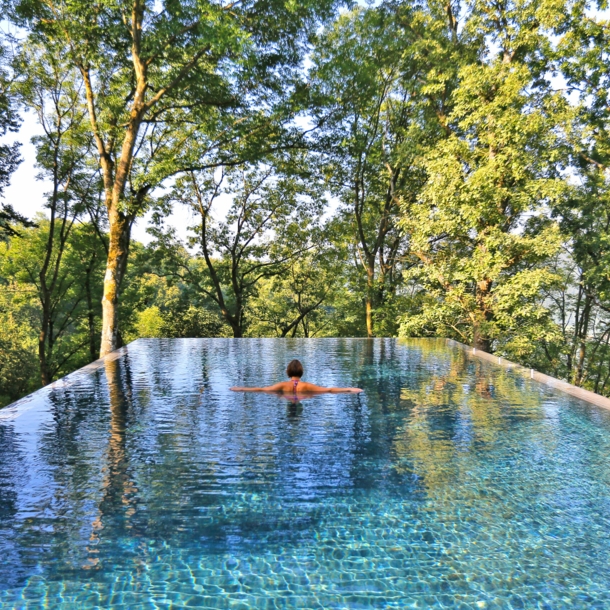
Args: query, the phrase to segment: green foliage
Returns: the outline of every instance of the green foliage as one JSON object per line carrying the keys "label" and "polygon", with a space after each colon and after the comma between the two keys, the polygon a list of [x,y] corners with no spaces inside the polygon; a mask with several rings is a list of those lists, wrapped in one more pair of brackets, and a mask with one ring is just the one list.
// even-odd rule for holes
{"label": "green foliage", "polygon": [[150,338],[157,338],[165,336],[164,335],[163,329],[165,321],[158,306],[154,305],[136,313],[135,330],[137,337]]}
{"label": "green foliage", "polygon": [[[191,284],[183,280],[175,271],[176,260],[189,261],[191,257],[187,251],[176,244],[165,244],[165,248],[161,249],[158,242],[153,242],[150,246],[146,247],[136,243],[132,255],[132,262],[126,284],[121,314],[121,334],[123,342],[127,343],[141,337],[168,337],[172,338],[193,337],[222,337],[231,335],[230,329],[213,309],[214,304]],[[197,267],[197,261],[192,261],[193,266]]]}
{"label": "green foliage", "polygon": [[[3,39],[0,43],[0,137],[5,137],[7,133],[17,131],[20,121],[16,111],[16,103],[11,86],[11,77],[8,68],[8,53]],[[4,142],[0,146],[0,198],[3,197],[5,189],[9,184],[11,176],[22,160],[19,153],[20,144],[16,142],[11,144]],[[11,204],[4,203],[0,205],[0,241],[4,241],[9,237],[18,236],[20,227],[32,227],[32,223],[15,209]]]}
{"label": "green foliage", "polygon": [[559,280],[546,264],[561,246],[562,238],[556,225],[544,219],[545,208],[557,204],[568,189],[560,174],[562,164],[561,149],[553,129],[556,119],[554,112],[561,104],[543,85],[533,86],[535,75],[527,62],[516,59],[525,55],[520,38],[531,42],[532,32],[523,32],[532,24],[516,15],[514,26],[522,29],[487,63],[462,66],[458,73],[459,85],[453,93],[453,109],[449,116],[450,134],[431,149],[423,161],[428,179],[415,204],[404,206],[403,228],[410,236],[411,255],[416,262],[405,277],[424,291],[421,308],[417,314],[404,316],[400,332],[405,335],[429,333],[454,337],[488,351],[494,349],[523,361],[535,348],[537,341],[557,336],[551,314],[542,302],[541,294]]}
{"label": "green foliage", "polygon": [[136,312],[134,328],[135,338],[159,338],[163,337],[174,338],[206,338],[230,336],[230,330],[220,319],[216,314],[202,307],[189,306],[186,310],[179,311],[168,309],[163,313],[157,305],[153,305],[143,310]]}
{"label": "green foliage", "polygon": [[[46,341],[33,350],[40,357],[40,350],[45,349],[45,364],[51,379],[64,375],[94,359],[89,348],[90,335],[89,312],[99,321],[103,251],[103,247],[91,225],[83,225],[74,229],[65,244],[64,251],[60,259],[56,250],[51,253],[50,268],[57,269],[55,290],[51,293],[49,302],[52,308],[50,331]],[[0,244],[0,276],[5,286],[6,308],[20,320],[27,316],[33,337],[38,341],[42,330],[43,311],[40,278],[51,228],[48,219],[41,215],[37,219],[37,227],[23,230],[20,237],[11,239],[8,243]],[[94,327],[93,336],[97,339],[99,327]]]}
{"label": "green foliage", "polygon": [[[250,299],[254,297],[262,280],[287,272],[291,264],[310,249],[319,237],[317,218],[322,212],[324,203],[314,182],[309,184],[301,166],[299,155],[282,157],[277,156],[267,162],[245,166],[238,169],[226,168],[216,171],[192,172],[178,179],[168,199],[188,207],[198,220],[189,243],[200,251],[202,265],[192,265],[172,234],[158,230],[159,245],[179,255],[173,259],[184,281],[189,282],[214,302],[235,337],[242,337],[246,329],[245,311]],[[217,210],[223,199],[230,202],[224,214],[219,214]]]}
{"label": "green foliage", "polygon": [[263,279],[257,288],[256,297],[251,300],[245,317],[249,320],[248,334],[252,336],[305,337],[328,336],[329,330],[332,334],[332,319],[329,315],[329,308],[323,305],[333,303],[341,288],[340,283],[342,278],[341,267],[342,261],[338,260],[333,251],[324,252],[324,244],[319,244],[315,247],[303,253],[283,268],[281,272],[271,278]]}
{"label": "green foliage", "polygon": [[36,356],[36,346],[37,342],[36,333],[26,307],[15,307],[5,292],[0,305],[0,326],[2,330],[0,334],[0,407],[5,406],[38,387],[38,364]]}
{"label": "green foliage", "polygon": [[453,5],[449,5],[442,10],[434,3],[389,2],[376,9],[355,9],[342,15],[320,40],[313,57],[312,86],[315,105],[313,112],[321,126],[315,143],[330,190],[340,203],[338,218],[344,235],[349,237],[349,259],[356,263],[353,272],[360,274],[352,288],[364,293],[366,335],[394,335],[397,330],[397,313],[407,306],[403,276],[409,248],[409,234],[400,227],[401,207],[414,202],[426,181],[426,171],[420,160],[432,146],[446,135],[448,114],[459,67],[470,60],[476,60],[468,29],[458,29]]}

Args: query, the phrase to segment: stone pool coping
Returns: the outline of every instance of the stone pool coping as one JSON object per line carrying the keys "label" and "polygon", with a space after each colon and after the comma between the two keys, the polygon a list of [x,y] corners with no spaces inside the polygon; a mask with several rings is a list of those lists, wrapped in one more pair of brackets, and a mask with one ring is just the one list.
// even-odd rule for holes
{"label": "stone pool coping", "polygon": [[520,365],[501,357],[485,352],[451,339],[445,339],[448,345],[455,346],[463,350],[468,356],[488,361],[504,368],[510,369],[526,377],[530,378],[582,400],[593,404],[599,407],[610,410],[610,399],[585,389],[573,385],[561,380]]}

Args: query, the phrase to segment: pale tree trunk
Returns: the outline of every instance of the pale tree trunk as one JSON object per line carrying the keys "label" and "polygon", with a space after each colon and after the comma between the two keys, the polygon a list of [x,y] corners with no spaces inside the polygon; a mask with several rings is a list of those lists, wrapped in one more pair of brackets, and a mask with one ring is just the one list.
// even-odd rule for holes
{"label": "pale tree trunk", "polygon": [[369,293],[367,293],[365,305],[366,324],[367,332],[367,337],[371,339],[374,335],[373,329],[372,314],[372,308],[371,297]]}
{"label": "pale tree trunk", "polygon": [[369,262],[367,269],[367,286],[365,306],[367,337],[370,338],[374,337],[373,316],[372,317],[375,285],[375,272],[374,263]]}
{"label": "pale tree trunk", "polygon": [[394,214],[395,202],[395,187],[401,170],[391,170],[390,182],[381,211],[381,218],[375,235],[368,239],[365,233],[363,218],[365,202],[364,179],[356,179],[354,186],[354,209],[358,235],[361,261],[367,275],[367,283],[365,299],[365,312],[367,335],[370,338],[374,337],[373,311],[374,305],[379,303],[376,292],[375,277],[375,266],[377,257],[379,253],[383,274],[383,252],[387,236],[393,225],[392,215]]}
{"label": "pale tree trunk", "polygon": [[[133,156],[133,152],[143,113],[143,98],[145,87],[143,83],[136,93],[131,120],[124,139],[115,177],[112,183],[112,192],[107,194],[106,200],[108,209],[109,229],[109,246],[102,302],[102,333],[100,353],[102,357],[119,347],[118,318],[119,292],[126,268],[129,249],[131,225],[134,218],[119,211]],[[139,204],[146,194],[146,190],[138,192]]]}

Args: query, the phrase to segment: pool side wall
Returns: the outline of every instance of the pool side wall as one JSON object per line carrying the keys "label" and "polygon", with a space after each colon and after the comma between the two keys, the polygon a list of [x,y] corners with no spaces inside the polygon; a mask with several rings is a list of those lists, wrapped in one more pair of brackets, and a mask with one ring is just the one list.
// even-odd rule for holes
{"label": "pool side wall", "polygon": [[89,375],[109,362],[118,359],[128,352],[129,344],[114,351],[99,359],[94,361],[51,383],[0,409],[0,420],[5,419],[9,420],[18,417],[21,413],[34,407],[39,396],[39,392],[54,388],[65,388],[70,386],[79,378],[84,375]]}
{"label": "pool side wall", "polygon": [[477,349],[466,345],[451,339],[446,339],[447,344],[458,347],[464,351],[468,356],[485,360],[508,369],[511,369],[524,376],[564,392],[577,398],[596,405],[596,406],[610,410],[610,399],[595,393],[573,385],[566,382],[512,362],[503,358]]}

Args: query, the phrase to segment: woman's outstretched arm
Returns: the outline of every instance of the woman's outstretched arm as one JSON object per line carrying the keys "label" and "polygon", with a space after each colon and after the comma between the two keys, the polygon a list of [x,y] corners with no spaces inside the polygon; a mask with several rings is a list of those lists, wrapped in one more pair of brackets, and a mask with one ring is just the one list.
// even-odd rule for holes
{"label": "woman's outstretched arm", "polygon": [[236,386],[228,388],[232,391],[255,392],[276,392],[282,390],[282,384],[278,383],[271,386],[263,387],[240,387]]}
{"label": "woman's outstretched arm", "polygon": [[[305,382],[300,382],[297,391],[298,394],[325,393],[359,393],[363,391],[361,388],[348,387],[343,388],[339,387],[325,387]],[[231,391],[242,392],[281,392],[288,391],[286,387],[286,382],[281,382],[270,386],[264,387],[242,387],[236,386],[229,388]]]}
{"label": "woman's outstretched arm", "polygon": [[309,383],[304,383],[301,392],[310,393],[359,393],[363,391],[362,389],[353,387],[324,387]]}

